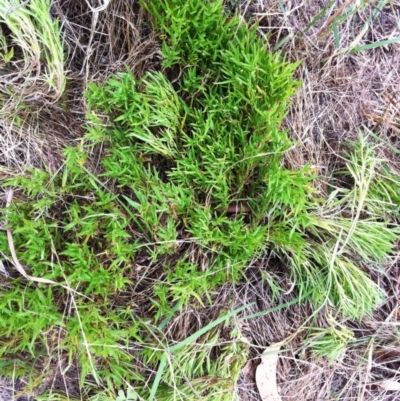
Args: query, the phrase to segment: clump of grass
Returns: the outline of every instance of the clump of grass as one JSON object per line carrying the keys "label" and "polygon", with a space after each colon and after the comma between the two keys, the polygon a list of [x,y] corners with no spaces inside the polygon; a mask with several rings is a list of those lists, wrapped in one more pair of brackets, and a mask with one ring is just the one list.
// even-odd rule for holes
{"label": "clump of grass", "polygon": [[345,169],[338,172],[341,182],[347,182],[351,185],[330,185],[330,196],[309,214],[306,229],[309,235],[307,239],[303,237],[295,247],[291,247],[289,243],[277,244],[286,256],[294,272],[297,284],[303,283],[303,288],[310,290],[314,289],[312,297],[316,303],[328,301],[332,305],[337,306],[344,315],[359,319],[365,314],[369,314],[383,299],[384,295],[378,285],[371,280],[366,272],[369,268],[373,272],[383,272],[383,266],[394,254],[394,248],[399,230],[398,226],[391,223],[396,215],[395,210],[398,204],[397,189],[381,191],[382,188],[391,188],[394,175],[376,155],[373,145],[369,144],[366,138],[360,133],[358,141],[350,143],[351,150],[348,155]]}
{"label": "clump of grass", "polygon": [[[313,291],[313,300],[318,305],[328,302],[346,315],[357,317],[370,312],[381,298],[380,290],[359,267],[383,261],[392,251],[397,234],[378,213],[369,214],[366,205],[375,205],[376,191],[370,191],[377,179],[378,162],[366,142],[361,142],[361,152],[356,149],[343,174],[354,181],[354,187],[332,187],[332,195],[326,202],[311,185],[315,177],[310,165],[298,170],[287,169],[282,162],[283,155],[295,145],[280,127],[291,96],[299,84],[291,76],[297,64],[287,64],[277,55],[268,53],[256,29],[224,15],[222,1],[202,3],[195,0],[186,1],[142,2],[153,18],[154,27],[167,37],[163,45],[164,71],[148,73],[138,81],[130,71],[113,76],[105,84],[89,84],[87,99],[89,108],[87,134],[79,146],[64,150],[65,162],[61,174],[36,169],[2,184],[20,188],[24,196],[4,212],[6,225],[12,232],[18,257],[33,275],[66,284],[78,292],[69,292],[60,286],[26,285],[16,278],[0,296],[0,326],[5,334],[0,340],[0,357],[12,359],[18,372],[26,372],[30,367],[13,355],[20,351],[32,361],[39,356],[70,361],[78,358],[82,383],[90,377],[110,389],[122,388],[127,381],[141,399],[231,399],[236,396],[235,383],[244,351],[233,330],[229,330],[229,346],[221,347],[221,329],[207,330],[196,345],[190,341],[170,346],[163,323],[185,307],[199,308],[212,304],[213,293],[225,282],[237,282],[245,277],[245,268],[263,253],[275,253],[290,267],[299,291],[304,293]],[[87,168],[87,160],[93,147],[99,146],[106,148],[101,160],[101,172],[97,176]],[[0,235],[1,249],[7,250],[7,237]],[[56,336],[56,349],[48,343]],[[147,266],[137,268],[143,258]],[[170,371],[164,370],[169,361]]]}
{"label": "clump of grass", "polygon": [[61,98],[66,88],[65,51],[62,32],[57,19],[52,19],[50,12],[51,1],[45,0],[22,1],[16,0],[0,0],[0,155],[2,167],[14,167],[32,165],[41,165],[45,158],[43,149],[46,145],[51,134],[49,128],[43,129],[43,119],[47,126],[49,109]]}
{"label": "clump of grass", "polygon": [[2,71],[0,80],[4,85],[1,91],[2,117],[12,115],[27,102],[37,101],[41,99],[56,100],[61,96],[65,88],[64,51],[61,31],[57,20],[52,20],[50,16],[50,0],[35,0],[23,3],[13,0],[0,0],[0,22],[2,26],[0,33],[0,45],[2,49],[0,64]]}
{"label": "clump of grass", "polygon": [[307,346],[311,348],[315,356],[319,358],[325,357],[332,363],[342,356],[348,347],[349,343],[354,340],[354,333],[345,326],[336,322],[331,317],[330,327],[326,328],[319,328],[315,327],[311,328],[309,337],[306,342]]}

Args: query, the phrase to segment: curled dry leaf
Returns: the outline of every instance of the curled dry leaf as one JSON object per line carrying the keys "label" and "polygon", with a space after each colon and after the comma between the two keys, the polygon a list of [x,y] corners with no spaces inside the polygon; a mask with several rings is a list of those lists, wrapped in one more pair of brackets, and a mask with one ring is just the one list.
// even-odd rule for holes
{"label": "curled dry leaf", "polygon": [[276,370],[278,359],[278,354],[281,348],[280,344],[274,344],[267,348],[263,353],[261,357],[261,362],[256,371],[256,382],[262,401],[281,401],[281,397],[279,395],[277,387],[276,378]]}

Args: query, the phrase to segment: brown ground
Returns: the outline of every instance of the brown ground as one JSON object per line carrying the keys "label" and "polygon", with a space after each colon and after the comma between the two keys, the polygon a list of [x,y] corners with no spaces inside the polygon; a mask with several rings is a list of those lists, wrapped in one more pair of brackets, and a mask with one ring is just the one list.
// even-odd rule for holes
{"label": "brown ground", "polygon": [[[341,162],[341,144],[348,139],[355,139],[360,129],[365,133],[364,126],[378,132],[381,139],[393,147],[383,146],[381,151],[400,172],[399,156],[393,149],[400,148],[400,45],[396,44],[371,50],[338,56],[332,29],[332,17],[340,15],[341,7],[362,2],[338,0],[326,11],[325,16],[302,35],[306,27],[328,2],[323,0],[306,0],[299,2],[288,0],[248,0],[239,4],[240,13],[250,22],[259,21],[260,33],[267,38],[271,50],[290,34],[281,51],[289,60],[302,60],[296,74],[303,83],[293,100],[285,125],[291,135],[299,144],[287,157],[287,163],[296,167],[311,162],[322,177],[318,185],[323,189],[325,180],[330,174],[328,167]],[[83,89],[87,81],[99,81],[127,65],[139,77],[148,69],[158,68],[161,56],[157,39],[145,21],[145,17],[133,0],[112,0],[105,11],[93,12],[85,0],[55,0],[51,14],[62,22],[69,50],[68,67],[67,111],[45,99],[36,100],[37,115],[18,127],[8,118],[3,117],[0,122],[0,174],[14,175],[25,165],[61,165],[60,150],[65,143],[72,143],[83,135],[84,112]],[[279,358],[277,374],[280,394],[283,400],[292,401],[352,400],[363,401],[400,400],[400,392],[385,391],[380,385],[383,380],[399,380],[400,373],[399,322],[400,267],[397,256],[387,268],[386,274],[377,274],[376,278],[387,293],[387,301],[372,315],[361,322],[345,321],[346,325],[355,331],[357,342],[337,361],[330,364],[324,360],[316,360],[304,346],[307,330],[300,331],[288,345]],[[311,305],[295,305],[259,318],[246,321],[242,331],[255,346],[251,351],[252,359],[241,379],[240,386],[243,401],[261,400],[254,382],[254,373],[261,347],[284,340],[297,331],[312,312]],[[242,303],[255,301],[254,312],[288,301],[294,297],[290,291],[291,283],[286,272],[265,262],[249,269],[250,282],[234,288],[227,286],[215,301],[220,305],[228,294],[235,290]],[[360,45],[400,36],[400,2],[394,0],[386,5],[359,41]],[[367,9],[345,20],[338,28],[342,49],[347,49],[355,39],[376,6],[376,1],[369,1]],[[261,278],[259,268],[268,270],[289,293],[273,303],[271,291]],[[325,318],[320,317],[314,324],[326,326]],[[57,379],[51,386],[63,388]],[[73,385],[68,391],[73,393]]]}

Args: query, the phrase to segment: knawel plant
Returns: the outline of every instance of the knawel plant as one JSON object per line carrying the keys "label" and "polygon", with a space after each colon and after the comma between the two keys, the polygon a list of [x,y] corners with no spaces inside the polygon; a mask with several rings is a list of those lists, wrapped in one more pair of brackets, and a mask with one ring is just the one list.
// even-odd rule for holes
{"label": "knawel plant", "polygon": [[[73,293],[61,286],[30,283],[15,277],[0,295],[0,358],[11,359],[14,371],[27,372],[29,365],[14,354],[21,351],[33,362],[38,356],[78,363],[82,383],[89,379],[110,389],[122,389],[128,382],[142,399],[235,399],[241,349],[231,329],[229,346],[220,347],[220,328],[203,334],[200,344],[185,343],[173,356],[165,352],[178,346],[169,344],[164,322],[186,308],[207,308],[221,285],[246,280],[246,267],[263,254],[274,254],[288,266],[300,295],[309,293],[318,307],[328,303],[347,316],[361,318],[378,304],[383,294],[366,272],[371,265],[377,266],[390,258],[399,230],[389,225],[389,214],[380,214],[377,206],[378,188],[389,188],[387,176],[380,174],[381,164],[365,140],[351,152],[343,174],[354,185],[332,188],[328,199],[311,185],[316,178],[310,165],[297,170],[283,164],[283,155],[296,145],[280,127],[298,83],[291,77],[297,65],[285,62],[279,54],[270,54],[256,29],[224,14],[223,1],[140,1],[150,14],[154,29],[163,36],[163,71],[150,71],[139,79],[129,70],[115,75],[102,84],[90,84],[87,91],[88,116],[87,133],[78,146],[64,150],[64,166],[61,172],[34,170],[1,183],[21,190],[13,205],[3,211],[5,228],[12,232],[17,255],[32,276],[50,279],[74,289]],[[87,159],[101,150],[99,170],[93,172]],[[0,236],[1,249],[10,261],[9,241],[3,232]],[[166,374],[160,367],[168,360],[170,369]],[[49,338],[56,339],[54,347],[49,347]]]}

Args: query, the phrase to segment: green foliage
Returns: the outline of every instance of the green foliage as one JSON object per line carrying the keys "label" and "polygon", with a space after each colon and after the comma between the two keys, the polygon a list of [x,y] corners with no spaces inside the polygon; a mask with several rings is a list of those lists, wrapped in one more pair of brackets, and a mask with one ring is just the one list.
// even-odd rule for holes
{"label": "green foliage", "polygon": [[[167,282],[155,286],[159,309],[166,310],[169,296],[176,300],[183,296],[188,301],[193,297],[201,303],[205,295],[228,280],[237,282],[244,267],[266,247],[269,223],[278,223],[287,215],[298,216],[305,212],[309,197],[311,176],[307,167],[302,171],[290,171],[281,166],[282,156],[292,145],[286,133],[278,128],[297,83],[291,77],[295,65],[289,65],[267,52],[255,29],[239,24],[236,16],[228,22],[223,13],[222,2],[202,3],[191,1],[184,3],[168,2],[168,10],[156,2],[147,5],[157,27],[169,36],[163,47],[164,64],[169,67],[179,62],[186,66],[181,82],[173,85],[160,72],[150,72],[137,81],[130,72],[118,74],[103,85],[90,85],[87,97],[92,112],[110,115],[111,126],[106,129],[92,113],[90,138],[93,144],[108,137],[111,150],[103,160],[104,177],[114,179],[124,199],[125,209],[151,244],[150,252],[154,261],[178,251],[180,241],[200,245],[204,254],[206,269],[187,261],[185,256],[174,266],[168,265]],[[228,211],[237,204],[237,213]]]}
{"label": "green foliage", "polygon": [[[295,280],[302,292],[313,291],[313,300],[318,304],[328,301],[331,305],[336,306],[347,316],[351,316],[358,319],[371,312],[383,299],[384,295],[378,285],[369,278],[366,269],[383,272],[383,264],[389,261],[394,252],[394,247],[399,234],[399,227],[389,221],[396,216],[398,208],[397,190],[392,186],[395,176],[376,156],[375,148],[360,133],[358,142],[351,143],[346,168],[338,173],[342,182],[348,181],[354,183],[349,187],[331,185],[331,193],[328,199],[319,205],[316,203],[313,209],[296,228],[302,228],[302,232],[298,229],[289,237],[285,236],[285,231],[273,231],[271,239],[277,251],[281,252],[286,256],[294,274]],[[307,237],[303,235],[304,231],[308,233]]]}
{"label": "green foliage", "polygon": [[[16,351],[29,355],[32,366],[38,356],[78,360],[82,384],[89,376],[109,389],[125,389],[128,382],[138,399],[174,400],[179,399],[227,400],[236,398],[235,384],[247,350],[233,330],[228,345],[221,347],[221,328],[210,326],[179,344],[169,345],[164,328],[173,315],[189,305],[195,309],[212,303],[212,295],[226,282],[236,283],[245,277],[245,268],[263,253],[274,253],[288,264],[301,295],[310,293],[318,307],[326,302],[355,318],[371,312],[383,295],[360,267],[376,266],[390,256],[399,230],[391,228],[380,212],[379,202],[392,205],[386,212],[390,214],[399,198],[390,188],[391,173],[381,168],[372,148],[363,139],[354,147],[342,176],[354,181],[352,188],[332,187],[328,201],[319,200],[311,185],[315,177],[310,166],[295,171],[283,166],[282,156],[294,145],[280,125],[298,83],[291,78],[295,66],[267,52],[257,30],[224,15],[222,1],[143,1],[157,28],[166,38],[163,46],[164,72],[150,72],[137,80],[130,71],[115,75],[103,84],[90,84],[86,95],[89,108],[87,134],[78,146],[65,149],[63,169],[58,175],[35,169],[2,184],[20,189],[22,194],[4,214],[4,219],[12,231],[17,255],[31,275],[66,284],[77,292],[69,292],[60,286],[37,285],[20,279],[11,280],[8,289],[0,293],[0,358],[11,359],[25,374],[30,368],[15,356]],[[98,176],[89,171],[88,155],[99,144],[103,150]],[[8,245],[5,234],[0,234],[0,244],[5,253]],[[180,80],[169,80],[180,66]],[[106,393],[92,399],[110,399],[115,395]],[[48,346],[55,337],[56,346]],[[121,393],[116,398],[130,397]]]}
{"label": "green foliage", "polygon": [[26,99],[34,97],[40,99],[45,98],[49,101],[60,98],[65,89],[66,82],[64,67],[65,58],[62,37],[58,20],[50,17],[51,0],[34,0],[24,3],[14,0],[0,0],[0,67],[1,71],[0,80],[0,101],[1,107],[0,116],[6,120],[17,121],[22,117],[17,115],[23,108],[26,113],[29,109]]}
{"label": "green foliage", "polygon": [[[241,369],[246,362],[248,345],[234,339],[223,347],[219,346],[219,336],[218,332],[212,331],[192,345],[187,345],[174,355],[169,362],[169,365],[163,375],[163,382],[156,391],[155,399],[161,401],[172,401],[176,399],[182,400],[193,399],[215,401],[228,401],[237,399],[237,382]],[[217,359],[214,355],[217,349],[218,354]]]}
{"label": "green foliage", "polygon": [[[297,84],[290,78],[294,67],[267,52],[255,29],[240,24],[236,16],[227,24],[221,2],[211,2],[206,6],[191,0],[183,8],[197,17],[193,20],[180,18],[170,21],[168,29],[155,21],[170,39],[163,46],[165,66],[179,63],[186,67],[180,82],[173,84],[161,72],[150,72],[138,81],[128,72],[112,77],[103,85],[89,84],[87,95],[89,109],[87,135],[82,144],[64,151],[65,163],[60,175],[34,169],[3,184],[20,188],[26,200],[16,202],[4,214],[13,236],[18,257],[31,275],[65,283],[78,292],[70,294],[60,286],[25,284],[23,280],[13,280],[10,288],[0,295],[2,338],[0,344],[0,357],[10,359],[15,352],[31,352],[33,362],[38,355],[61,356],[71,361],[78,357],[82,382],[90,375],[110,387],[123,388],[125,380],[140,387],[139,396],[147,400],[157,394],[157,399],[186,399],[194,392],[196,399],[228,399],[232,397],[241,362],[233,362],[245,355],[234,343],[224,348],[219,347],[219,330],[215,328],[195,345],[185,343],[169,362],[173,368],[162,371],[158,386],[147,387],[144,383],[152,378],[152,371],[163,361],[157,338],[161,333],[151,328],[173,312],[172,306],[177,300],[180,308],[212,303],[212,292],[227,281],[237,282],[243,275],[244,268],[265,249],[268,235],[267,219],[281,221],[284,214],[296,215],[305,210],[308,180],[306,168],[303,172],[281,172],[279,160],[292,143],[278,127]],[[151,307],[142,312],[136,304],[137,288],[149,269],[158,264],[162,267],[150,282]],[[90,148],[99,144],[107,148],[101,160],[102,172],[97,178],[86,166]],[[132,273],[138,256],[147,258],[149,264],[137,284]],[[131,347],[136,347],[141,366],[146,366],[143,375],[132,362]],[[56,350],[49,346],[49,337],[57,337]],[[98,117],[99,113],[110,117],[107,125]],[[299,192],[294,204],[290,193],[297,188]],[[162,7],[162,15],[168,15],[175,10]],[[7,249],[6,236],[1,235],[2,249]]]}
{"label": "green foliage", "polygon": [[311,328],[310,335],[306,341],[306,345],[311,348],[315,356],[320,357],[318,358],[325,357],[331,362],[333,362],[339,358],[345,351],[351,341],[354,340],[354,336],[353,332],[344,326],[332,320],[330,328]]}

